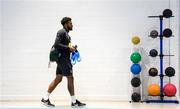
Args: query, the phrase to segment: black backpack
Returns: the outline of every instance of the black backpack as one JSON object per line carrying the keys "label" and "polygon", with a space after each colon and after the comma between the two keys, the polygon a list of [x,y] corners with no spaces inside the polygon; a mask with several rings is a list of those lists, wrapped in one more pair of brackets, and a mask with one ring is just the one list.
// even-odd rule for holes
{"label": "black backpack", "polygon": [[49,63],[48,67],[50,67],[50,62],[57,62],[59,57],[61,56],[61,54],[59,50],[53,46],[52,47],[50,51],[49,58]]}

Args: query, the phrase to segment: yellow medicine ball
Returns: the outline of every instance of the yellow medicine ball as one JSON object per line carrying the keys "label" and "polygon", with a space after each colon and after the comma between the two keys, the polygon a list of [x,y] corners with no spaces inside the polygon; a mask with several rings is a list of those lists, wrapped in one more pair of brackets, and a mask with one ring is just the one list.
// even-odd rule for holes
{"label": "yellow medicine ball", "polygon": [[140,38],[138,36],[134,36],[132,39],[132,43],[136,45],[140,43]]}

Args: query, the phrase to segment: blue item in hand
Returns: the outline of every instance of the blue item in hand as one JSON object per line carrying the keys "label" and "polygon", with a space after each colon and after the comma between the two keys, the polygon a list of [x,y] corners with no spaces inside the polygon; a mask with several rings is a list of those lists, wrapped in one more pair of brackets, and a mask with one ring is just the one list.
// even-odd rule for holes
{"label": "blue item in hand", "polygon": [[76,58],[79,63],[81,60],[80,54],[79,51],[76,51]]}
{"label": "blue item in hand", "polygon": [[75,52],[72,52],[71,58],[71,62],[74,66],[76,63],[76,62],[80,62],[81,60],[80,54],[79,51],[76,50]]}

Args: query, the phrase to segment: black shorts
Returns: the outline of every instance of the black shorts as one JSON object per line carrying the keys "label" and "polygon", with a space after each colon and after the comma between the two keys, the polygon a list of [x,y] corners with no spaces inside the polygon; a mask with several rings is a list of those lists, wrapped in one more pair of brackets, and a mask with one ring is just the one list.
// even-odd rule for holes
{"label": "black shorts", "polygon": [[73,74],[73,70],[72,67],[73,67],[71,63],[70,59],[61,59],[63,58],[59,59],[57,63],[56,74],[62,74],[64,76],[71,76]]}

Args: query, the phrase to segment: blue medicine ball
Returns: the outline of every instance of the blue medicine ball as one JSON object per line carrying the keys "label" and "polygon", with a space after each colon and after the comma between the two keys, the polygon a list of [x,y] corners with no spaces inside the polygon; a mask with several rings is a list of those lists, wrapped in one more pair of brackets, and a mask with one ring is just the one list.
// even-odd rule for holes
{"label": "blue medicine ball", "polygon": [[131,67],[131,72],[135,75],[139,74],[141,71],[141,66],[138,64],[133,64]]}

